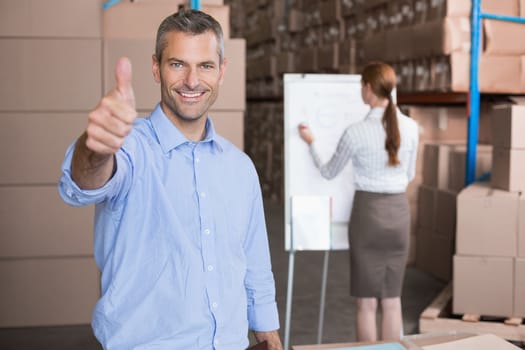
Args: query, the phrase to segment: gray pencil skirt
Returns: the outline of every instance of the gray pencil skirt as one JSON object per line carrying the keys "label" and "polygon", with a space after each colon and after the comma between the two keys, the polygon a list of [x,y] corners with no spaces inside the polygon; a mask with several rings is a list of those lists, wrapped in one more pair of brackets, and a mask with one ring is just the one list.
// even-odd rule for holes
{"label": "gray pencil skirt", "polygon": [[395,194],[385,194],[360,191],[356,191],[354,198],[349,227],[350,259],[350,295],[356,297],[368,297],[383,298],[400,297],[409,247],[410,211],[408,201],[405,193]]}

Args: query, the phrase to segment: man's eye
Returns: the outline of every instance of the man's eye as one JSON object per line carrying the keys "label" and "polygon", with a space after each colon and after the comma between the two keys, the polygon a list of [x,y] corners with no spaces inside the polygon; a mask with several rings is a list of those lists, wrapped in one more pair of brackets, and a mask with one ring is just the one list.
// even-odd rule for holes
{"label": "man's eye", "polygon": [[183,66],[182,63],[178,62],[172,62],[170,65],[175,68],[181,68]]}
{"label": "man's eye", "polygon": [[209,64],[204,64],[203,63],[202,68],[209,70],[209,69],[213,69],[214,67],[213,65]]}

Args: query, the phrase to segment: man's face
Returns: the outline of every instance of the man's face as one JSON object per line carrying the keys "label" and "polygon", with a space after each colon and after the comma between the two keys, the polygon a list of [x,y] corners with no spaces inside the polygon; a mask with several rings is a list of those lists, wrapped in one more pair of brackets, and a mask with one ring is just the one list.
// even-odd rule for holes
{"label": "man's face", "polygon": [[218,95],[219,86],[222,82],[225,68],[225,61],[221,64],[219,63],[218,44],[216,37],[211,31],[196,35],[192,35],[174,31],[166,34],[167,44],[162,54],[161,63],[153,56],[153,73],[156,82],[161,84],[161,101],[164,111],[169,117],[188,122],[197,120],[206,115],[210,107],[215,101]]}

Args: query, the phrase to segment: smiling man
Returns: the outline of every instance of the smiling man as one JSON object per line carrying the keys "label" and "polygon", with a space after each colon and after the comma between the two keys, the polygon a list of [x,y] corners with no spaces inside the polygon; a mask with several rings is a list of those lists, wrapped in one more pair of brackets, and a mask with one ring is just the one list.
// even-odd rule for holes
{"label": "smiling man", "polygon": [[161,89],[161,100],[149,117],[137,119],[130,60],[121,58],[116,65],[116,85],[89,114],[86,130],[67,150],[58,189],[64,200],[73,206],[96,204],[94,249],[96,262],[101,272],[101,297],[94,310],[92,324],[95,335],[105,349],[224,349],[239,350],[248,347],[248,329],[253,330],[258,342],[267,341],[269,349],[282,349],[278,333],[279,324],[275,296],[275,290],[259,183],[253,164],[247,156],[228,141],[216,133],[208,111],[216,99],[226,68],[222,30],[211,16],[195,10],[182,10],[164,19],[159,28],[152,63],[153,76]]}

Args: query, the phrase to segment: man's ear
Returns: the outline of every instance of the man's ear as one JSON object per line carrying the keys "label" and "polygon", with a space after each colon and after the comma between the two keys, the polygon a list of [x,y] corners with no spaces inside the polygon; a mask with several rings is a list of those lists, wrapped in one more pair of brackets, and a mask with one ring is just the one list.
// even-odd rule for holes
{"label": "man's ear", "polygon": [[160,62],[158,62],[158,61],[155,54],[153,54],[152,57],[152,72],[154,79],[156,83],[160,83],[161,79],[160,78]]}
{"label": "man's ear", "polygon": [[227,59],[225,58],[223,58],[223,60],[219,67],[219,85],[222,85],[224,79],[224,75],[226,71],[227,63]]}

